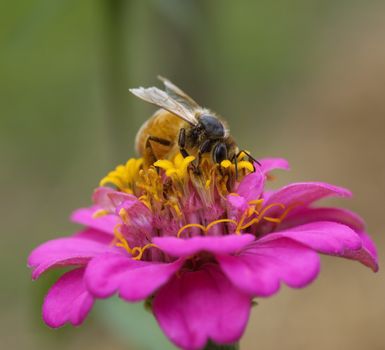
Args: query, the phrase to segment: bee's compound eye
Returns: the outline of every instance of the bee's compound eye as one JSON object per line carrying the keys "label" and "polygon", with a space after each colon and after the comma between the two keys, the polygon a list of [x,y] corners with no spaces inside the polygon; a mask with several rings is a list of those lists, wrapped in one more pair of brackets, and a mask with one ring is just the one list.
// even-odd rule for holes
{"label": "bee's compound eye", "polygon": [[217,143],[214,148],[213,151],[213,158],[214,162],[220,164],[222,161],[227,159],[227,149],[225,144],[223,143]]}

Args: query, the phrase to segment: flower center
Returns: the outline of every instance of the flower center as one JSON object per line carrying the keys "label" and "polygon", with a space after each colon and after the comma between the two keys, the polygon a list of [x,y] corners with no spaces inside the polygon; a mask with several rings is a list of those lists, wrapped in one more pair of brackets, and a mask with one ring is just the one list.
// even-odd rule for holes
{"label": "flower center", "polygon": [[[213,164],[209,156],[204,155],[201,160],[199,166],[194,164],[195,157],[191,156],[184,158],[180,153],[171,160],[162,159],[147,167],[141,159],[131,159],[124,165],[120,165],[101,180],[100,185],[113,184],[119,191],[134,195],[148,210],[147,215],[145,209],[127,209],[120,209],[118,214],[123,222],[115,227],[113,244],[126,250],[136,260],[152,258],[154,254],[159,255],[154,248],[158,248],[152,242],[152,236],[190,236],[202,234],[210,234],[221,235],[231,233],[241,234],[244,230],[264,219],[273,221],[278,219],[269,217],[266,213],[272,206],[261,209],[263,200],[257,200],[249,203],[249,208],[238,218],[228,217],[229,204],[227,198],[237,187],[239,182],[248,174],[254,171],[253,164],[244,159],[244,154],[239,155],[237,162],[237,170],[233,163],[227,160],[219,164]],[[95,213],[95,217],[109,213],[103,209]],[[141,225],[137,231],[132,225]]]}
{"label": "flower center", "polygon": [[199,202],[204,210],[210,211],[216,203],[232,192],[238,182],[246,175],[254,170],[252,163],[243,160],[244,154],[239,155],[237,165],[238,178],[235,177],[235,165],[226,159],[221,165],[215,164],[205,155],[198,166],[193,164],[195,159],[192,155],[185,158],[178,153],[173,160],[162,159],[157,161],[150,167],[145,167],[143,159],[131,159],[124,165],[120,165],[101,180],[100,185],[112,184],[120,191],[134,195],[154,213],[164,216],[171,215],[174,220],[183,220],[188,223],[187,213],[196,210]]}

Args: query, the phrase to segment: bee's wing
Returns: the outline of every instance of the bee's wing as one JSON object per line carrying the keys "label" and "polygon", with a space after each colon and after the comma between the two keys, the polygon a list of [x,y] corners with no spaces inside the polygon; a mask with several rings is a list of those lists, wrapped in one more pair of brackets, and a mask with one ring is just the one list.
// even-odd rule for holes
{"label": "bee's wing", "polygon": [[182,90],[174,84],[169,80],[168,79],[158,75],[158,79],[162,81],[165,87],[166,92],[174,99],[179,102],[181,103],[188,108],[197,109],[201,109],[201,108],[196,101],[189,96]]}
{"label": "bee's wing", "polygon": [[158,106],[176,115],[190,124],[195,125],[197,124],[197,120],[195,114],[195,108],[186,106],[175,99],[170,94],[155,87],[146,88],[141,87],[137,88],[131,89],[129,91],[138,97],[150,103]]}

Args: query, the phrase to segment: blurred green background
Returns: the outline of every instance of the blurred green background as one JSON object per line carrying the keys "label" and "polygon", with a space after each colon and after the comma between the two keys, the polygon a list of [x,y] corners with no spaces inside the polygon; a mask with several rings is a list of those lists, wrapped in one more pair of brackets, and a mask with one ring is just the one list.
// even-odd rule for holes
{"label": "blurred green background", "polygon": [[[356,210],[367,220],[368,228],[377,244],[381,262],[385,245],[383,216],[385,188],[385,5],[384,1],[275,0],[246,1],[214,0],[92,0],[17,0],[0,2],[0,124],[1,248],[0,342],[4,349],[172,349],[158,334],[151,317],[138,306],[130,306],[118,300],[100,302],[82,327],[50,330],[42,322],[40,312],[43,295],[56,276],[54,271],[33,284],[26,266],[27,254],[39,243],[74,231],[76,227],[67,221],[73,208],[89,205],[92,191],[106,172],[133,155],[135,133],[154,109],[128,94],[128,87],[159,85],[156,76],[160,74],[170,78],[203,105],[212,108],[227,119],[238,142],[257,157],[280,156],[288,158],[293,170],[287,174],[280,173],[274,186],[298,180],[323,180],[351,188],[355,195],[353,200],[332,202]],[[375,275],[357,263],[323,257],[323,270],[318,280],[303,291],[284,289],[276,297],[261,301],[254,310],[241,349],[384,349],[385,281],[381,272]]]}

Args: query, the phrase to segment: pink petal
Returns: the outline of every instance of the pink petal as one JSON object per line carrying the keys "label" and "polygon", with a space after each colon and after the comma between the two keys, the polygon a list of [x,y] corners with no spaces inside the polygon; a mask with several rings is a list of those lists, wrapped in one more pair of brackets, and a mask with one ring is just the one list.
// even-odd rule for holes
{"label": "pink petal", "polygon": [[162,251],[174,257],[186,257],[203,251],[215,254],[224,254],[237,252],[255,240],[255,236],[248,234],[237,235],[235,234],[224,236],[198,236],[186,239],[173,237],[155,237],[153,241]]}
{"label": "pink petal", "polygon": [[355,213],[345,209],[335,208],[305,208],[285,219],[279,227],[280,231],[282,229],[292,228],[296,226],[316,221],[331,221],[347,225],[357,233],[361,239],[362,243],[362,247],[360,250],[348,251],[345,252],[344,257],[358,261],[372,269],[374,272],[378,271],[378,258],[375,245],[371,239],[365,231],[365,224],[361,217],[360,217]]}
{"label": "pink petal", "polygon": [[28,266],[34,269],[32,275],[33,279],[37,279],[40,275],[48,269],[57,266],[82,265],[86,264],[91,258],[112,249],[112,248],[107,245],[96,242],[88,239],[72,237],[62,238],[49,241],[42,244],[33,250],[29,256],[28,261]]}
{"label": "pink petal", "polygon": [[265,175],[257,164],[254,172],[245,176],[237,188],[236,193],[243,197],[247,201],[255,200],[259,198],[263,191],[265,180]]}
{"label": "pink petal", "polygon": [[93,295],[99,298],[106,298],[117,292],[124,299],[132,302],[145,299],[153,294],[157,289],[168,281],[171,277],[183,265],[183,260],[178,260],[172,263],[154,263],[134,260],[125,255],[119,254],[105,254],[95,258],[88,264],[85,276],[86,283],[89,290]]}
{"label": "pink petal", "polygon": [[93,207],[77,209],[76,211],[72,213],[71,217],[71,221],[106,233],[113,235],[114,231],[114,227],[120,222],[120,218],[118,216],[111,214],[104,215],[100,217],[96,218],[92,217],[94,213],[101,209],[99,206],[91,206]]}
{"label": "pink petal", "polygon": [[234,220],[238,221],[244,212],[248,209],[249,205],[247,201],[244,197],[238,195],[232,194],[231,194],[227,196],[227,201],[229,205],[228,208],[228,217]]}
{"label": "pink petal", "polygon": [[[304,183],[297,183],[291,184],[280,189],[271,194],[265,202],[264,207],[277,203],[285,205],[286,207],[293,206],[298,206],[298,209],[308,205],[313,202],[329,196],[346,197],[350,197],[352,193],[348,190],[343,188],[320,182],[308,182]],[[275,215],[279,215],[283,210],[278,207],[273,207],[266,212],[266,215],[272,216]],[[292,212],[297,210],[297,208],[293,207]]]}
{"label": "pink petal", "polygon": [[118,191],[108,187],[100,187],[95,190],[92,198],[94,203],[98,206],[110,212],[114,212],[117,207],[121,205],[125,201],[137,201],[137,198],[133,195]]}
{"label": "pink petal", "polygon": [[259,161],[261,165],[261,169],[264,174],[266,174],[275,169],[289,170],[290,168],[289,164],[287,160],[282,158],[263,158],[265,159],[260,159]]}
{"label": "pink petal", "polygon": [[303,208],[299,211],[289,215],[282,223],[279,228],[285,229],[312,222],[319,221],[331,221],[343,224],[348,226],[356,231],[364,230],[365,224],[363,220],[360,216],[350,210],[339,208],[326,207],[312,208],[307,207]]}
{"label": "pink petal", "polygon": [[184,272],[179,276],[174,276],[171,281],[159,290],[155,297],[153,304],[153,311],[161,328],[173,343],[186,350],[195,350],[202,349],[210,338],[217,344],[227,344],[235,342],[240,339],[247,324],[251,307],[251,300],[249,296],[243,293],[233,286],[216,265],[206,265],[202,270],[191,272]]}
{"label": "pink petal", "polygon": [[66,323],[70,323],[75,326],[80,325],[88,314],[92,307],[94,302],[93,298],[86,289],[83,282],[84,268],[79,268],[66,273],[60,277],[56,283],[51,287],[45,298],[42,312],[45,323],[51,327],[56,328],[63,326]]}
{"label": "pink petal", "polygon": [[142,238],[148,236],[149,239],[151,239],[151,233],[153,229],[153,214],[149,208],[142,202],[135,197],[131,196],[133,198],[126,199],[119,204],[116,208],[117,216],[122,208],[126,211],[128,218],[128,225],[127,229],[132,232],[136,235],[141,234]]}
{"label": "pink petal", "polygon": [[376,248],[374,243],[366,232],[362,231],[357,231],[358,234],[362,241],[362,249],[353,251],[347,250],[343,256],[343,257],[361,262],[364,265],[370,268],[375,272],[379,271],[378,261],[378,257]]}
{"label": "pink petal", "polygon": [[118,192],[115,190],[111,188],[107,187],[99,187],[94,190],[92,198],[93,202],[96,206],[100,208],[108,211],[112,213],[115,211],[115,207],[116,207],[112,202],[110,196],[111,194],[116,193],[121,193],[123,192]]}
{"label": "pink petal", "polygon": [[224,255],[216,257],[222,269],[231,281],[235,285],[246,293],[258,296],[269,296],[277,292],[281,281],[293,288],[300,288],[306,286],[315,279],[319,271],[320,262],[317,253],[301,244],[286,238],[280,238],[264,242],[256,242],[251,249],[245,250],[241,255],[237,256]]}
{"label": "pink petal", "polygon": [[110,234],[90,228],[86,228],[86,229],[75,234],[73,237],[85,239],[97,242],[106,245],[110,245],[113,239]]}
{"label": "pink petal", "polygon": [[278,238],[289,238],[305,245],[312,249],[325,254],[343,256],[346,252],[351,250],[355,251],[360,249],[362,245],[359,235],[347,226],[333,222],[321,221],[298,226],[287,230],[275,232],[267,235],[260,239],[257,244],[267,241],[274,240]]}

